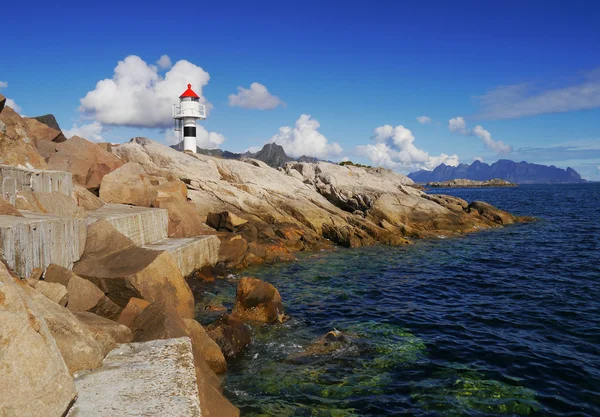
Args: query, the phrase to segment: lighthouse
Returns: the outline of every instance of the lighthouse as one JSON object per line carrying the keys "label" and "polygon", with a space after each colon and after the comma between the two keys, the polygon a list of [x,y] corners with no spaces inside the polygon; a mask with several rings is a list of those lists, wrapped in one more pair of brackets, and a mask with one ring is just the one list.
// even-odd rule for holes
{"label": "lighthouse", "polygon": [[196,153],[197,148],[196,141],[196,121],[206,119],[206,110],[204,105],[199,102],[200,97],[191,89],[191,84],[187,84],[188,89],[181,94],[179,104],[174,104],[173,109],[174,127],[175,131],[179,133],[179,151],[188,150]]}

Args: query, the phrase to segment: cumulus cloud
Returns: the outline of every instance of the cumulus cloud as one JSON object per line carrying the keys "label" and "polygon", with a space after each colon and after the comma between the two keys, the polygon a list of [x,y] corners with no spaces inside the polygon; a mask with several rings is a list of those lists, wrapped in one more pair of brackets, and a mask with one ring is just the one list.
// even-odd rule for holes
{"label": "cumulus cloud", "polygon": [[170,57],[167,55],[162,55],[158,61],[156,62],[160,69],[168,69],[172,67],[172,63]]}
{"label": "cumulus cloud", "polygon": [[340,154],[343,150],[338,143],[330,143],[324,135],[318,131],[320,124],[317,120],[312,119],[310,115],[302,114],[296,122],[294,127],[286,126],[279,128],[279,132],[268,141],[271,143],[276,143],[282,146],[287,154],[295,158],[304,155],[321,159],[325,159]]}
{"label": "cumulus cloud", "polygon": [[480,107],[478,116],[482,118],[495,119],[509,119],[551,113],[557,113],[597,108],[600,108],[600,67],[580,77],[573,83],[559,87],[547,87],[526,83],[498,87],[481,96],[475,97]]}
{"label": "cumulus cloud", "polygon": [[484,161],[483,157],[478,156],[473,158],[473,162],[476,161],[478,161],[483,163]]}
{"label": "cumulus cloud", "polygon": [[20,113],[22,110],[20,106],[12,99],[8,98],[6,98],[6,100],[5,105],[11,107],[15,112]]}
{"label": "cumulus cloud", "polygon": [[430,117],[426,116],[420,116],[415,119],[421,124],[427,124],[432,122],[432,120]]}
{"label": "cumulus cloud", "polygon": [[[16,104],[14,100],[10,98],[6,98],[6,100],[5,105],[11,107],[15,112],[20,113],[22,110],[20,106]],[[4,81],[0,81],[0,89],[7,88],[8,86],[8,82]]]}
{"label": "cumulus cloud", "polygon": [[75,123],[71,129],[63,130],[64,137],[70,138],[74,136],[78,136],[85,139],[92,141],[99,142],[103,141],[102,130],[103,132],[103,126],[99,122],[95,121],[94,122],[86,125],[78,126]]}
{"label": "cumulus cloud", "polygon": [[154,128],[166,128],[172,126],[172,104],[177,103],[179,95],[186,89],[187,84],[191,83],[194,90],[200,97],[200,103],[208,103],[202,95],[202,89],[208,82],[210,78],[209,74],[200,67],[185,60],[181,60],[175,63],[171,69],[161,76],[157,67],[147,63],[137,56],[131,55],[120,61],[115,68],[113,77],[99,81],[94,90],[88,92],[81,102],[80,110],[103,125],[111,125]]}
{"label": "cumulus cloud", "polygon": [[464,118],[460,117],[456,117],[449,120],[449,130],[452,132],[466,133],[466,123],[464,119]]}
{"label": "cumulus cloud", "polygon": [[507,154],[512,152],[512,146],[505,144],[501,141],[496,141],[492,139],[491,133],[480,125],[477,125],[473,130],[467,129],[465,120],[461,116],[449,119],[449,131],[460,133],[464,135],[471,136],[475,135],[481,139],[487,148],[499,154]]}
{"label": "cumulus cloud", "polygon": [[443,153],[438,156],[431,156],[425,151],[418,148],[414,145],[415,138],[410,130],[401,125],[394,127],[390,125],[385,125],[375,129],[372,138],[376,143],[357,147],[357,151],[368,158],[372,164],[392,169],[411,168],[425,169],[430,170],[442,163],[452,166],[458,165],[459,157],[455,154],[451,156]]}
{"label": "cumulus cloud", "polygon": [[253,109],[266,110],[275,108],[278,106],[285,106],[285,103],[276,96],[271,95],[265,86],[257,82],[251,84],[249,90],[242,87],[237,87],[239,93],[229,95],[228,97],[230,106],[235,107],[239,107],[249,109]]}

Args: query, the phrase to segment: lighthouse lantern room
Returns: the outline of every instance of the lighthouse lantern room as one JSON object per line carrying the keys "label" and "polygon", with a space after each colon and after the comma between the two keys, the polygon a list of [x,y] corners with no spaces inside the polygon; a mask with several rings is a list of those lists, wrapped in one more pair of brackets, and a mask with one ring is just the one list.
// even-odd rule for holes
{"label": "lighthouse lantern room", "polygon": [[174,130],[179,133],[179,151],[188,150],[196,153],[197,148],[196,141],[196,120],[202,120],[206,119],[206,110],[204,105],[199,102],[200,97],[191,89],[191,84],[188,84],[188,88],[180,97],[180,103],[173,105]]}

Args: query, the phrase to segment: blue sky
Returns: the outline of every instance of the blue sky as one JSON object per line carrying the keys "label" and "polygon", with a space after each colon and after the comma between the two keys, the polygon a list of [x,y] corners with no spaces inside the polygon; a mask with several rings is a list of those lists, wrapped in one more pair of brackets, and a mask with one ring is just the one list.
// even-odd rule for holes
{"label": "blue sky", "polygon": [[[501,158],[573,167],[588,179],[600,179],[600,1],[412,2],[388,1],[220,2],[198,3],[104,2],[92,6],[58,1],[53,3],[11,2],[3,6],[3,47],[0,56],[0,92],[14,101],[25,116],[53,113],[64,130],[118,143],[140,135],[166,142],[172,139],[163,131],[169,121],[164,111],[165,94],[176,97],[185,90],[187,71],[211,108],[208,119],[200,123],[206,130],[203,143],[235,151],[258,147],[271,140],[282,144],[292,153],[309,153],[332,160],[349,159],[407,172],[441,163],[471,162],[478,157],[489,163]],[[121,80],[98,90],[98,81],[115,79],[115,69],[123,60]],[[156,65],[163,54],[168,56],[174,67]],[[416,119],[426,115],[432,121],[421,125]],[[460,120],[451,132],[449,119]],[[127,107],[128,95],[135,95],[131,106]],[[177,64],[184,59],[190,66]]]}

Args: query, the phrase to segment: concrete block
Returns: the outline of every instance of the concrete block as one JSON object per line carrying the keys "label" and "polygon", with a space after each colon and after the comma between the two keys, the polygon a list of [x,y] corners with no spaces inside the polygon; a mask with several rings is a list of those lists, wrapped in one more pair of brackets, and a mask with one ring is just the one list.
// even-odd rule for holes
{"label": "concrete block", "polygon": [[79,396],[66,417],[118,417],[141,416],[150,417],[154,416],[201,417],[200,405],[191,343],[188,337],[174,339],[158,340],[141,343],[122,344],[107,355],[101,368],[77,374],[75,382]]}
{"label": "concrete block", "polygon": [[59,192],[71,197],[73,190],[72,174],[68,172],[48,170],[42,170],[23,168],[5,165],[0,165],[0,196],[14,205],[17,193],[22,190],[26,191],[50,193],[51,192]]}
{"label": "concrete block", "polygon": [[24,217],[6,216],[0,214],[0,255],[7,263],[10,268],[22,278],[29,277],[34,268],[45,269],[51,262],[70,269],[73,262],[79,260],[84,249],[87,231],[85,219],[60,217],[46,214],[23,211]]}
{"label": "concrete block", "polygon": [[218,261],[218,257],[220,245],[220,241],[217,236],[211,235],[188,238],[168,238],[146,246],[146,248],[156,250],[165,250],[169,252],[179,267],[181,272],[184,277],[205,266],[214,266]]}
{"label": "concrete block", "polygon": [[114,226],[119,232],[133,240],[136,245],[142,246],[157,242],[167,238],[168,230],[168,211],[165,209],[139,207],[120,204],[107,204],[97,210],[88,212],[88,225],[100,219],[104,219]]}

